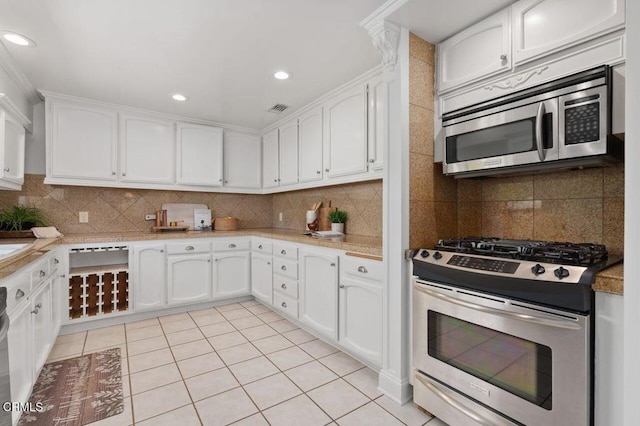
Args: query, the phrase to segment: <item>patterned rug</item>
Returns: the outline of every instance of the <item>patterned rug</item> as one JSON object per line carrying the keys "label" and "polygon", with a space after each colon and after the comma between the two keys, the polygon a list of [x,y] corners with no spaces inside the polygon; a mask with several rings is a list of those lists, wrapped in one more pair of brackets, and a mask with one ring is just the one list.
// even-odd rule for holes
{"label": "patterned rug", "polygon": [[19,425],[23,426],[56,425],[81,426],[124,412],[121,377],[121,362],[120,349],[116,348],[47,364],[43,367],[36,382],[29,402],[35,407],[37,403],[42,403],[42,409],[38,412],[29,412],[22,415]]}

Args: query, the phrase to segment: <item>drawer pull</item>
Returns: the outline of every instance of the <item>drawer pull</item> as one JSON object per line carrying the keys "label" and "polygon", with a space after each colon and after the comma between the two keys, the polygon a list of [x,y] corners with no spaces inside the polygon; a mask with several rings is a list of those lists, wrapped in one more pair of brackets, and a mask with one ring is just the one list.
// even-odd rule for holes
{"label": "drawer pull", "polygon": [[286,302],[282,302],[281,305],[283,308],[287,308],[287,306]]}
{"label": "drawer pull", "polygon": [[42,277],[46,276],[46,275],[45,271],[41,270],[39,272],[39,276]]}
{"label": "drawer pull", "polygon": [[39,309],[37,306],[35,309],[31,311],[32,314],[36,314],[37,315],[39,311]]}
{"label": "drawer pull", "polygon": [[56,258],[54,258],[54,262],[55,264],[59,264],[60,263],[58,259]]}
{"label": "drawer pull", "polygon": [[271,262],[267,262],[267,265],[271,265]]}
{"label": "drawer pull", "polygon": [[39,309],[42,308],[42,303],[37,303],[39,304],[36,304],[35,308]]}
{"label": "drawer pull", "polygon": [[339,284],[339,288],[344,289],[345,287],[345,285],[343,284]]}
{"label": "drawer pull", "polygon": [[331,267],[335,267],[336,265],[337,264],[333,262],[331,263],[330,264]]}
{"label": "drawer pull", "polygon": [[281,286],[282,289],[286,289],[287,287],[285,283],[282,283]]}
{"label": "drawer pull", "polygon": [[286,271],[287,269],[285,265],[282,265],[281,268],[281,270]]}
{"label": "drawer pull", "polygon": [[281,252],[282,255],[286,255],[287,253],[285,249],[282,249]]}
{"label": "drawer pull", "polygon": [[189,246],[185,247],[185,250],[188,251],[193,251],[194,249],[194,247],[192,246]]}
{"label": "drawer pull", "polygon": [[258,249],[263,249],[263,245],[261,243],[258,247]]}
{"label": "drawer pull", "polygon": [[16,292],[15,299],[18,300],[25,296],[25,294],[23,290],[19,289]]}
{"label": "drawer pull", "polygon": [[235,248],[237,247],[236,244],[232,243],[228,245],[228,248]]}
{"label": "drawer pull", "polygon": [[365,266],[359,266],[357,270],[357,271],[361,273],[366,273],[364,274],[368,273],[368,271]]}

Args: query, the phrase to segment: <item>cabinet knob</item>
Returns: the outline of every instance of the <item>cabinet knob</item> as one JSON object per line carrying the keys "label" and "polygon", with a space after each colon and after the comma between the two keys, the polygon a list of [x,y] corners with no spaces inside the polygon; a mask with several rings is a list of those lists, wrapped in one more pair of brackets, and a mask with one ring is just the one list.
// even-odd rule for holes
{"label": "cabinet knob", "polygon": [[224,182],[225,184],[228,183],[228,180],[225,180]]}
{"label": "cabinet knob", "polygon": [[285,265],[282,265],[281,268],[281,270],[286,271],[287,269]]}
{"label": "cabinet knob", "polygon": [[111,174],[115,176],[116,174],[115,170],[114,172],[113,170]]}
{"label": "cabinet knob", "polygon": [[224,180],[220,179],[219,178],[219,182],[222,182]]}
{"label": "cabinet knob", "polygon": [[10,170],[10,168],[6,167],[8,168],[4,168],[5,173],[6,172],[9,172]]}
{"label": "cabinet knob", "polygon": [[327,168],[326,167],[325,172],[329,172],[329,169]]}
{"label": "cabinet knob", "polygon": [[319,176],[321,173],[321,171],[319,170],[316,172]]}
{"label": "cabinet knob", "polygon": [[258,249],[263,249],[263,245],[260,244],[258,247]]}
{"label": "cabinet knob", "polygon": [[369,163],[373,163],[376,161],[373,159],[369,159]]}
{"label": "cabinet knob", "polygon": [[287,306],[286,302],[282,302],[281,305],[283,308],[286,308]]}
{"label": "cabinet knob", "polygon": [[282,289],[286,289],[287,287],[285,283],[282,283],[281,286]]}
{"label": "cabinet knob", "polygon": [[285,249],[283,249],[282,251],[281,249],[281,254],[284,255],[288,254],[287,253]]}
{"label": "cabinet knob", "polygon": [[278,182],[278,179],[274,179],[274,182]]}
{"label": "cabinet knob", "polygon": [[124,172],[123,171],[122,176],[126,176],[126,172]]}
{"label": "cabinet knob", "polygon": [[25,292],[20,289],[19,288],[16,292],[15,299],[18,300],[25,296]]}
{"label": "cabinet knob", "polygon": [[339,284],[339,288],[344,289],[345,287],[345,285],[343,284]]}
{"label": "cabinet knob", "polygon": [[38,309],[42,308],[42,303],[37,303],[39,304],[36,304],[35,308]]}
{"label": "cabinet knob", "polygon": [[60,263],[58,259],[56,258],[54,258],[54,262],[55,264],[59,264]]}
{"label": "cabinet knob", "polygon": [[235,248],[237,247],[236,244],[232,243],[228,245],[228,248]]}
{"label": "cabinet knob", "polygon": [[40,277],[44,277],[46,275],[45,271],[41,270],[40,269],[39,274]]}
{"label": "cabinet knob", "polygon": [[331,267],[335,267],[337,265],[333,262],[331,263],[330,264]]}
{"label": "cabinet knob", "polygon": [[39,309],[37,306],[35,309],[31,311],[32,314],[36,314],[37,315],[39,311]]}
{"label": "cabinet knob", "polygon": [[271,262],[267,262],[267,265],[271,265]]}
{"label": "cabinet knob", "polygon": [[188,251],[193,251],[194,249],[194,247],[192,246],[189,246],[185,247],[185,250]]}
{"label": "cabinet knob", "polygon": [[506,54],[502,54],[500,57],[500,58],[502,61],[506,61],[507,60],[507,56]]}
{"label": "cabinet knob", "polygon": [[61,274],[60,276],[61,278],[65,278],[66,276],[66,274]]}
{"label": "cabinet knob", "polygon": [[161,249],[160,252],[163,253],[164,253],[164,249]]}
{"label": "cabinet knob", "polygon": [[359,271],[357,272],[364,273],[368,273],[368,270],[363,266],[359,266],[357,270]]}

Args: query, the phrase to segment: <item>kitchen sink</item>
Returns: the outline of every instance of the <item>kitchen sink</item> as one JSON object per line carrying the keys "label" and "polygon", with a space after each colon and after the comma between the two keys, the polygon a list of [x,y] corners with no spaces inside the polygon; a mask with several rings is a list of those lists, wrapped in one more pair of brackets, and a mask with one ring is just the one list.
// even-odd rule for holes
{"label": "kitchen sink", "polygon": [[0,244],[0,261],[20,253],[32,247],[33,243],[23,244]]}

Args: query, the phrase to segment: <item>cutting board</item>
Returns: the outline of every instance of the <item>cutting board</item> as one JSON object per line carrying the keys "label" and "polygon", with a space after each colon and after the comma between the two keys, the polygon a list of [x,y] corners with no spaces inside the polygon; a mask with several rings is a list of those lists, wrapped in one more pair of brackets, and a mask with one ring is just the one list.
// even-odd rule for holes
{"label": "cutting board", "polygon": [[323,207],[319,209],[318,220],[319,218],[319,226],[318,231],[324,231],[331,230],[331,223],[328,217],[329,213],[337,208],[333,207]]}
{"label": "cutting board", "polygon": [[162,204],[162,209],[167,211],[167,222],[181,221],[183,222],[178,225],[189,226],[189,230],[194,230],[194,209],[209,209],[205,204],[189,204],[171,203]]}

